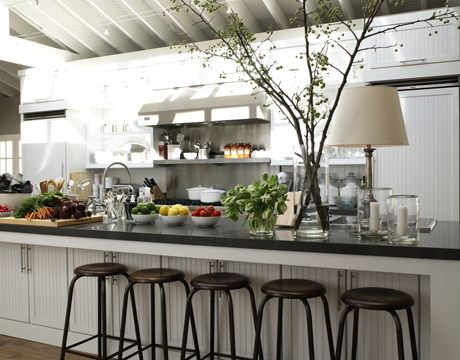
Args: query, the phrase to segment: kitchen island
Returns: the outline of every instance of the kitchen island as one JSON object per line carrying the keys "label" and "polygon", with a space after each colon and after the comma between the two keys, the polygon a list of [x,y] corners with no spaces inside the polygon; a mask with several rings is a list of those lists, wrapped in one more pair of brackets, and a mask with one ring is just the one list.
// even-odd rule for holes
{"label": "kitchen island", "polygon": [[[153,225],[139,225],[128,223],[111,224],[93,223],[61,228],[26,226],[0,224],[0,244],[27,244],[25,252],[29,252],[29,246],[49,247],[70,253],[77,250],[103,252],[105,258],[110,258],[106,253],[119,254],[116,260],[124,263],[122,253],[127,260],[130,254],[152,255],[157,257],[159,265],[168,266],[182,264],[177,260],[164,259],[199,259],[203,264],[194,267],[206,271],[208,263],[217,268],[226,264],[228,271],[244,268],[230,265],[244,263],[265,266],[261,271],[261,279],[251,279],[256,293],[262,282],[281,276],[296,276],[300,273],[297,268],[320,269],[337,272],[338,289],[327,285],[330,306],[339,316],[341,311],[339,297],[346,287],[361,286],[359,275],[367,272],[408,276],[408,286],[418,285],[412,294],[416,296],[418,319],[418,344],[422,359],[458,359],[460,344],[457,340],[460,329],[460,314],[457,303],[460,298],[460,236],[458,222],[439,222],[430,233],[422,233],[419,246],[394,246],[389,244],[358,241],[352,227],[331,228],[328,242],[314,242],[300,241],[294,238],[292,229],[277,229],[275,239],[259,239],[251,237],[247,226],[241,227],[242,221],[234,223],[224,219],[214,228],[197,228],[190,219],[183,226],[169,227],[160,219]],[[60,345],[59,330],[47,330],[38,335],[32,331],[42,327],[24,321],[18,327],[15,319],[6,319],[0,312],[0,333]],[[73,275],[72,270],[75,264],[67,259],[65,279],[67,285]],[[65,299],[67,287],[58,290],[59,296]],[[401,290],[405,290],[405,282],[397,279]],[[194,273],[185,269],[188,281]],[[345,278],[346,282],[342,287],[340,277]],[[336,333],[336,321],[333,319],[333,328]],[[119,300],[115,300],[113,307],[117,308]],[[28,259],[26,267],[22,263],[21,268],[29,268]],[[292,349],[291,358],[296,358]]]}

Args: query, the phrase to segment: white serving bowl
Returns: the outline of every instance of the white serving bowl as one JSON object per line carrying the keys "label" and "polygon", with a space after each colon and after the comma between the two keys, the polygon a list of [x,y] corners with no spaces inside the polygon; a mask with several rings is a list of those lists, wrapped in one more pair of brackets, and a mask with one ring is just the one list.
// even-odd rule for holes
{"label": "white serving bowl", "polygon": [[3,193],[1,194],[0,195],[0,205],[4,206],[7,205],[10,210],[17,210],[22,203],[22,202],[33,195],[30,193]]}
{"label": "white serving bowl", "polygon": [[11,217],[13,213],[14,212],[2,212],[4,213],[0,213],[0,218],[5,217]]}
{"label": "white serving bowl", "polygon": [[191,160],[196,158],[197,157],[197,153],[193,152],[187,152],[183,153],[183,154],[185,158],[186,159]]}
{"label": "white serving bowl", "polygon": [[161,219],[165,222],[170,226],[178,226],[184,224],[190,217],[190,215],[184,215],[170,216],[160,215]]}
{"label": "white serving bowl", "polygon": [[159,216],[159,214],[131,214],[133,220],[140,224],[155,223]]}
{"label": "white serving bowl", "polygon": [[198,227],[211,227],[215,225],[221,220],[222,216],[208,217],[191,216],[192,220]]}

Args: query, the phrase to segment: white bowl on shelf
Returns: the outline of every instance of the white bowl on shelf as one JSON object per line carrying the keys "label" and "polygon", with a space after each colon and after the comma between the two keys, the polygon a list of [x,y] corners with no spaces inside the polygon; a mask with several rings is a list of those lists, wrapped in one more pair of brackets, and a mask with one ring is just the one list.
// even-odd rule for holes
{"label": "white bowl on shelf", "polygon": [[191,160],[196,158],[197,157],[197,153],[193,152],[187,152],[183,153],[183,155],[185,158],[186,159]]}
{"label": "white bowl on shelf", "polygon": [[159,214],[131,214],[133,220],[140,224],[147,224],[149,223],[154,224],[157,219],[159,218]]}
{"label": "white bowl on shelf", "polygon": [[221,220],[222,216],[206,217],[192,216],[192,221],[199,227],[210,227],[214,226]]}
{"label": "white bowl on shelf", "polygon": [[190,217],[190,215],[182,215],[172,216],[160,215],[161,219],[165,222],[170,226],[176,226],[183,225]]}

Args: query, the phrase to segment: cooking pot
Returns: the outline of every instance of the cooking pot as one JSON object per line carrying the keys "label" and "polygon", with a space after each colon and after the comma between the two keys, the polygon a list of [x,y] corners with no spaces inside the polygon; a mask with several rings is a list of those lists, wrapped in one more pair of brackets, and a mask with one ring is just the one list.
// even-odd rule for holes
{"label": "cooking pot", "polygon": [[201,185],[197,186],[199,187],[189,188],[191,189],[186,189],[188,192],[190,201],[191,200],[200,200],[200,193],[205,190],[206,190],[210,189],[206,187],[201,187]]}
{"label": "cooking pot", "polygon": [[219,202],[221,201],[221,197],[225,192],[226,191],[215,189],[208,189],[200,192],[200,198],[201,202],[206,203],[210,203]]}

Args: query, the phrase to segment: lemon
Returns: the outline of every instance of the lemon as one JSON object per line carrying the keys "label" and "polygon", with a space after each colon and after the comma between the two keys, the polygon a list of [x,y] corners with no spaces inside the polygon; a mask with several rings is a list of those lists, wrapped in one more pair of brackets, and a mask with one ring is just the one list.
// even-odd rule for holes
{"label": "lemon", "polygon": [[179,215],[179,213],[177,209],[173,207],[173,208],[170,209],[167,215],[170,216],[175,216]]}
{"label": "lemon", "polygon": [[170,208],[175,208],[179,211],[182,206],[183,205],[177,204],[174,205]]}
{"label": "lemon", "polygon": [[163,205],[163,207],[162,205],[159,211],[160,215],[167,216],[170,209],[169,208],[167,205]]}
{"label": "lemon", "polygon": [[182,215],[189,215],[190,213],[189,209],[187,208],[189,207],[183,206],[179,209],[179,214]]}

